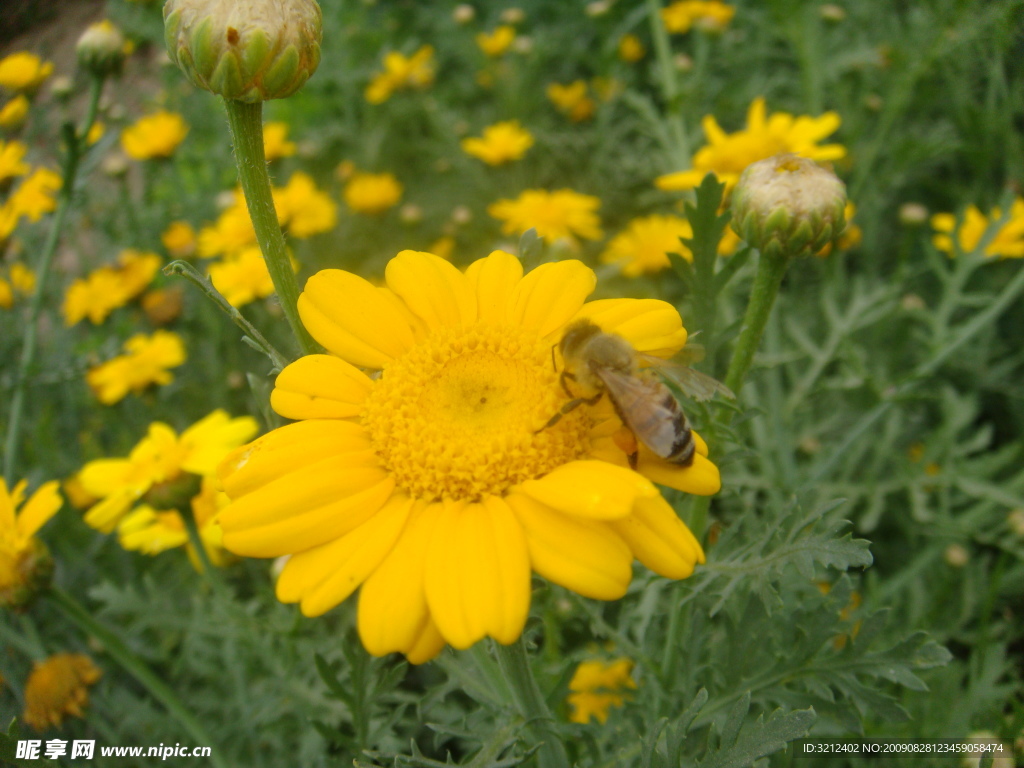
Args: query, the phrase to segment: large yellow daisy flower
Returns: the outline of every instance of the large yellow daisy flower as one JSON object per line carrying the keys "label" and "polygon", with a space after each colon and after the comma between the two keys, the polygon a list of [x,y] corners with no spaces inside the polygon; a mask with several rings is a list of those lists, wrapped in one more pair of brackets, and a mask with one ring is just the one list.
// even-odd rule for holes
{"label": "large yellow daisy flower", "polygon": [[698,543],[651,481],[700,495],[717,493],[721,479],[701,440],[692,466],[671,465],[641,451],[637,473],[615,441],[621,425],[608,399],[574,410],[549,429],[543,427],[567,400],[552,353],[567,324],[582,317],[629,340],[640,351],[669,356],[683,347],[687,335],[676,310],[664,301],[623,299],[584,303],[597,284],[594,272],[577,260],[545,264],[524,276],[519,259],[500,250],[472,264],[464,273],[434,254],[403,250],[386,268],[386,288],[342,270],[323,270],[308,281],[297,305],[304,325],[330,354],[303,356],[280,373],[270,402],[279,415],[298,420],[230,453],[218,472],[231,502],[219,515],[226,549],[257,558],[291,555],[277,583],[277,596],[312,617],[333,608],[361,586],[357,626],[366,649],[376,656],[399,650],[416,664],[434,657],[446,643],[463,649],[488,636],[506,645],[520,637],[529,609],[531,571],[584,596],[605,600],[622,598],[631,580],[633,557],[670,579],[688,577],[704,556]]}

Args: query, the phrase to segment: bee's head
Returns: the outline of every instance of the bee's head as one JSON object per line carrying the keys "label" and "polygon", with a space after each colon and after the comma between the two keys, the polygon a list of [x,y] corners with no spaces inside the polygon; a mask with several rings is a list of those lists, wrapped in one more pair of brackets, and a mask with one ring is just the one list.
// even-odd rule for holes
{"label": "bee's head", "polygon": [[564,358],[569,357],[574,357],[587,341],[602,332],[600,328],[588,319],[580,319],[567,327],[559,343],[559,350]]}

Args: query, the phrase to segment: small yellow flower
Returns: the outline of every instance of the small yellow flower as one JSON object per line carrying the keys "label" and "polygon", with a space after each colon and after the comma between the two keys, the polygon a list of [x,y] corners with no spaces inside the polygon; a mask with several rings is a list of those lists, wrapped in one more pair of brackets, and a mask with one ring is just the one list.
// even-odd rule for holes
{"label": "small yellow flower", "polygon": [[516,37],[516,31],[513,26],[502,25],[495,28],[492,33],[480,33],[476,35],[475,40],[478,46],[483,53],[489,57],[498,57],[504,54],[514,42]]}
{"label": "small yellow flower", "polygon": [[284,187],[274,190],[274,201],[279,221],[290,236],[303,239],[332,230],[337,223],[337,205],[322,191],[317,188],[312,178],[307,173],[295,172]]}
{"label": "small yellow flower", "polygon": [[89,146],[93,145],[101,139],[105,132],[105,125],[100,121],[95,121],[91,127],[86,137],[86,141]]}
{"label": "small yellow flower", "polygon": [[180,316],[183,302],[183,290],[179,287],[149,290],[143,296],[140,303],[144,312],[151,323],[155,325],[167,325]]}
{"label": "small yellow flower", "polygon": [[[199,489],[198,480],[213,476],[217,466],[230,451],[253,437],[258,430],[258,424],[250,417],[231,418],[224,410],[216,410],[184,431],[180,436],[169,426],[160,422],[151,423],[147,434],[132,450],[128,457],[93,460],[85,465],[79,475],[84,489],[99,500],[85,514],[85,523],[102,532],[110,534],[126,515],[141,503],[157,508],[180,508],[194,498]],[[206,505],[208,500],[204,499],[199,503]]]}
{"label": "small yellow flower", "polygon": [[490,205],[487,210],[491,216],[503,221],[502,232],[507,235],[519,235],[534,227],[539,236],[550,242],[564,238],[574,243],[576,237],[592,240],[600,239],[603,235],[599,218],[595,212],[600,205],[599,198],[564,189],[550,192],[542,189],[530,189],[523,192],[515,199],[501,199]]}
{"label": "small yellow flower", "polygon": [[41,58],[30,52],[16,52],[0,60],[0,86],[10,91],[32,93],[52,74],[53,66],[52,62],[44,62]]}
{"label": "small yellow flower", "polygon": [[765,100],[760,97],[752,102],[748,112],[746,129],[726,135],[712,115],[705,116],[702,124],[708,144],[698,150],[691,160],[691,170],[664,175],[655,180],[658,188],[669,191],[689,190],[697,187],[708,173],[714,173],[720,182],[726,183],[727,193],[734,187],[744,169],[755,162],[785,153],[793,153],[818,162],[830,162],[844,157],[847,150],[840,144],[817,144],[836,131],[840,125],[840,116],[834,112],[828,112],[816,118],[805,116],[795,117],[787,113],[780,112],[767,116]]}
{"label": "small yellow flower", "polygon": [[622,658],[607,662],[599,660],[584,661],[579,664],[569,684],[570,692],[567,701],[573,708],[570,718],[571,722],[586,724],[593,718],[602,724],[606,722],[612,707],[622,707],[626,701],[633,697],[627,691],[638,687],[631,675],[633,663],[630,659]]}
{"label": "small yellow flower", "polygon": [[27,150],[27,146],[21,142],[15,141],[5,142],[0,138],[0,183],[13,178],[27,174],[31,169],[29,165],[23,161]]}
{"label": "small yellow flower", "polygon": [[395,206],[400,200],[403,192],[403,185],[390,173],[375,174],[362,172],[355,172],[349,179],[344,188],[343,197],[349,208],[355,212],[373,215],[380,214]]}
{"label": "small yellow flower", "polygon": [[141,160],[170,157],[188,134],[189,128],[183,117],[179,114],[162,110],[141,118],[122,132],[121,139],[122,148],[132,159]]}
{"label": "small yellow flower", "polygon": [[288,139],[289,125],[283,122],[269,122],[264,125],[264,150],[267,162],[271,162],[280,158],[293,156],[297,149],[296,144]]}
{"label": "small yellow flower", "polygon": [[28,99],[23,94],[19,94],[8,102],[0,111],[0,127],[9,130],[15,130],[23,124],[28,114],[30,104]]}
{"label": "small yellow flower", "polygon": [[65,716],[83,717],[88,701],[88,688],[97,682],[102,674],[89,657],[83,654],[62,653],[51,656],[41,662],[36,662],[25,686],[25,704],[24,721],[37,731],[43,731],[50,727],[59,727]]}
{"label": "small yellow flower", "polygon": [[38,221],[44,214],[52,212],[56,207],[56,193],[61,188],[62,180],[59,174],[44,168],[37,168],[23,180],[16,190],[12,193],[7,203],[18,217],[23,217],[33,222]]}
{"label": "small yellow flower", "polygon": [[194,255],[197,243],[195,229],[186,221],[178,220],[170,223],[161,236],[161,241],[171,258],[188,258]]}
{"label": "small yellow flower", "polygon": [[[184,546],[196,570],[203,571],[202,561],[190,541],[185,523],[180,513],[174,510],[157,510],[147,504],[141,504],[122,519],[117,528],[119,540],[124,549],[134,551],[153,556],[168,550]],[[214,566],[221,567],[229,563],[232,558],[222,547],[222,533],[215,519],[217,512],[229,503],[227,496],[217,489],[212,477],[203,477],[200,493],[191,500],[192,511],[206,554]]]}
{"label": "small yellow flower", "polygon": [[661,11],[663,21],[667,30],[671,33],[678,34],[686,33],[694,26],[709,32],[720,32],[726,28],[735,14],[735,8],[718,0],[678,0]]}
{"label": "small yellow flower", "polygon": [[150,337],[140,333],[127,340],[123,346],[124,354],[89,370],[86,375],[86,381],[102,404],[111,405],[123,399],[129,392],[140,393],[151,385],[165,385],[173,381],[173,376],[168,370],[183,364],[186,358],[184,343],[179,335],[168,331],[157,330]]}
{"label": "small yellow flower", "polygon": [[28,604],[36,593],[47,584],[52,571],[52,561],[46,547],[34,536],[42,527],[62,506],[63,501],[59,493],[57,480],[45,483],[23,504],[27,481],[20,481],[10,493],[5,481],[0,477],[0,607],[21,608]]}
{"label": "small yellow flower", "polygon": [[621,60],[627,63],[635,63],[643,59],[646,54],[646,50],[639,38],[633,34],[626,34],[620,39],[618,47],[618,55]]}
{"label": "small yellow flower", "polygon": [[621,263],[623,275],[634,277],[643,273],[654,273],[671,266],[667,253],[677,253],[692,262],[692,254],[679,238],[692,238],[692,229],[687,219],[669,215],[653,215],[645,217],[633,219],[625,230],[612,239],[600,257],[603,263]]}
{"label": "small yellow flower", "polygon": [[86,277],[74,281],[67,291],[63,307],[66,327],[71,327],[87,317],[95,325],[102,323],[113,310],[122,307],[141,293],[151,282],[161,265],[161,259],[157,254],[126,249],[119,254],[117,266],[104,266],[95,270]]}
{"label": "small yellow flower", "polygon": [[432,243],[430,247],[430,252],[450,262],[456,246],[456,242],[454,238],[446,235],[439,238]]}
{"label": "small yellow flower", "polygon": [[242,193],[236,193],[232,204],[223,210],[215,223],[202,228],[197,236],[198,255],[203,258],[211,258],[222,254],[229,255],[234,254],[257,243],[254,229]]}
{"label": "small yellow flower", "polygon": [[596,110],[596,102],[587,93],[587,82],[581,79],[566,85],[554,83],[549,84],[546,91],[547,96],[559,111],[567,116],[574,122],[581,122],[591,118]]}
{"label": "small yellow flower", "polygon": [[241,307],[257,299],[266,298],[274,293],[275,288],[259,247],[255,246],[244,249],[236,254],[227,256],[220,261],[210,265],[208,273],[215,287],[233,307]]}
{"label": "small yellow flower", "polygon": [[674,307],[657,300],[608,299],[584,303],[597,284],[593,271],[574,259],[544,265],[525,276],[518,258],[498,250],[462,272],[436,255],[405,250],[387,264],[384,289],[350,272],[326,269],[309,279],[297,305],[303,324],[329,353],[302,357],[279,373],[270,403],[279,414],[296,421],[230,453],[217,472],[231,503],[218,515],[226,549],[242,556],[275,558],[291,554],[276,585],[278,598],[314,617],[332,609],[361,586],[357,624],[364,645],[374,656],[400,651],[416,664],[431,659],[447,644],[463,649],[488,636],[508,645],[520,636],[529,611],[531,570],[584,596],[619,600],[629,587],[634,556],[661,575],[684,579],[704,557],[699,544],[650,480],[696,494],[714,494],[720,487],[719,471],[707,458],[702,440],[692,466],[671,465],[642,452],[636,472],[613,437],[621,425],[610,402],[574,410],[550,428],[540,429],[566,400],[550,357],[567,324],[582,317],[623,336],[637,349],[671,356],[685,344],[686,332]]}
{"label": "small yellow flower", "polygon": [[[1002,220],[1003,214],[1000,208],[993,208],[987,218],[975,205],[970,205],[965,212],[958,231],[956,217],[950,213],[934,214],[931,219],[932,227],[937,233],[933,239],[936,248],[952,256],[956,253],[953,237],[955,232],[957,245],[962,253],[970,253],[979,245],[991,226]],[[1004,258],[1024,258],[1024,198],[1018,196],[1012,204],[1006,221],[1001,224],[983,251],[986,256]]]}
{"label": "small yellow flower", "polygon": [[482,160],[490,165],[499,165],[522,158],[525,153],[534,143],[533,135],[521,127],[517,120],[500,122],[484,128],[482,137],[471,137],[462,140],[461,147],[468,154]]}
{"label": "small yellow flower", "polygon": [[370,104],[379,104],[388,100],[395,91],[407,89],[425,89],[433,83],[435,74],[434,50],[432,46],[426,44],[408,58],[397,52],[390,52],[385,55],[383,71],[375,74],[365,91],[364,96]]}
{"label": "small yellow flower", "polygon": [[33,271],[21,262],[15,262],[10,265],[8,272],[10,283],[12,287],[15,291],[23,296],[29,296],[34,292],[36,283],[36,277]]}
{"label": "small yellow flower", "polygon": [[9,309],[13,306],[14,300],[14,294],[11,286],[7,281],[0,277],[0,308]]}

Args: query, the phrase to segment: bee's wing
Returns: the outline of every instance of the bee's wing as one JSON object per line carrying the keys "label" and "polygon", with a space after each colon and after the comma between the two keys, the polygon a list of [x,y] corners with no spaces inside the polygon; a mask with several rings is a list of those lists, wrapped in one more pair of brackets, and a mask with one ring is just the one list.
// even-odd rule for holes
{"label": "bee's wing", "polygon": [[716,392],[731,399],[735,399],[735,394],[723,383],[686,365],[664,360],[651,355],[639,354],[641,360],[659,373],[674,381],[688,397],[698,401],[705,401],[711,399]]}
{"label": "bee's wing", "polygon": [[640,441],[647,445],[655,454],[664,458],[672,455],[679,429],[685,422],[674,396],[664,385],[635,376],[620,373],[611,369],[601,368],[595,371],[604,383],[618,412],[624,423]]}

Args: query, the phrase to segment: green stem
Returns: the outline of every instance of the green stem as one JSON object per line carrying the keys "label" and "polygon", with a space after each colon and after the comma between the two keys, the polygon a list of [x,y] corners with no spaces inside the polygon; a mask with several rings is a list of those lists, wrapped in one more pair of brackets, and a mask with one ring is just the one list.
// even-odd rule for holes
{"label": "green stem", "polygon": [[[106,652],[159,702],[199,746],[213,746],[213,741],[205,729],[167,685],[112,632],[93,618],[91,614],[70,595],[54,587],[47,593],[51,600],[78,627],[101,642]],[[209,759],[216,768],[227,768],[227,763],[214,747]]]}
{"label": "green stem", "polygon": [[319,352],[319,347],[302,325],[297,308],[299,290],[274,205],[263,144],[262,102],[248,103],[225,99],[226,107],[240,181],[257,238],[283,310],[303,353],[312,354]]}
{"label": "green stem", "polygon": [[671,42],[661,16],[662,6],[660,0],[647,0],[648,14],[658,67],[658,77],[666,107],[665,119],[673,146],[669,148],[673,155],[672,160],[677,171],[689,167],[690,161],[689,140],[684,122],[680,113],[681,106],[679,85],[672,58]]}
{"label": "green stem", "polygon": [[68,213],[73,204],[74,192],[81,155],[85,145],[86,137],[95,120],[103,87],[103,78],[95,77],[91,80],[90,98],[83,127],[77,131],[72,123],[66,123],[63,127],[66,150],[62,171],[62,184],[58,197],[57,209],[53,218],[36,267],[36,284],[30,303],[24,328],[22,349],[15,377],[4,449],[3,474],[9,485],[15,481],[22,416],[28,374],[34,362],[37,348],[38,323],[42,308],[46,286],[59,237]]}
{"label": "green stem", "polygon": [[283,370],[288,364],[287,359],[242,315],[238,309],[231,305],[223,295],[214,287],[211,279],[202,275],[191,265],[181,260],[175,260],[162,269],[165,275],[180,275],[200,288],[249,338],[258,349],[267,356],[278,370]]}
{"label": "green stem", "polygon": [[511,689],[513,701],[519,713],[529,724],[535,738],[543,741],[537,755],[540,768],[569,768],[570,764],[564,745],[550,727],[553,717],[534,678],[522,636],[516,642],[510,645],[494,644],[494,650],[500,668]]}
{"label": "green stem", "polygon": [[751,366],[769,317],[773,305],[790,260],[787,255],[769,257],[762,253],[740,335],[724,383],[734,392],[738,393]]}

